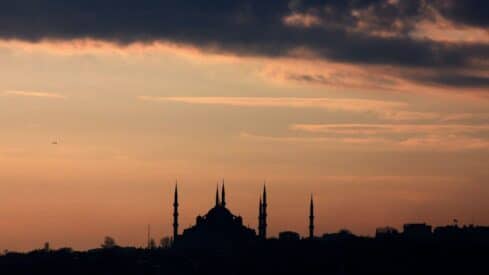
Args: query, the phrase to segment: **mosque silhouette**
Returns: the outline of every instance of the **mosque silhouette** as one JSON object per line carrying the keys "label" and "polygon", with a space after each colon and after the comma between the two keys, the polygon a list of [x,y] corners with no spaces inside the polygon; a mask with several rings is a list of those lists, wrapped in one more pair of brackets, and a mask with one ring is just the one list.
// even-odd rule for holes
{"label": "mosque silhouette", "polygon": [[[179,234],[179,224],[178,220],[179,216],[178,208],[179,206],[177,185],[175,186],[173,208],[173,248],[192,248],[199,249],[220,248],[224,249],[229,248],[233,248],[253,244],[260,240],[267,240],[267,195],[266,186],[263,187],[263,192],[260,197],[258,211],[258,233],[253,229],[243,225],[243,217],[234,215],[226,206],[225,186],[223,182],[221,189],[221,193],[219,197],[219,186],[216,190],[214,207],[209,210],[205,215],[196,217],[196,224],[184,230],[182,234]],[[312,197],[310,203],[309,228],[309,238],[314,238],[314,209]]]}

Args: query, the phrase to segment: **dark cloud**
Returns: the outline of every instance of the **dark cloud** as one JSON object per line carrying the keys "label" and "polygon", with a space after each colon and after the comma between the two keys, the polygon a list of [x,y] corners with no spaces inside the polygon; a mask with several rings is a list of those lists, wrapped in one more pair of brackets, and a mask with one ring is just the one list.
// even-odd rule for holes
{"label": "dark cloud", "polygon": [[466,88],[489,88],[489,77],[451,73],[444,74],[439,74],[432,76],[426,76],[414,77],[416,80],[430,84],[451,86],[455,87]]}
{"label": "dark cloud", "polygon": [[327,78],[327,77],[320,74],[289,74],[285,77],[289,80],[291,80],[301,82],[305,82],[315,84],[330,85],[337,84],[341,84],[341,80],[336,79],[332,78]]}
{"label": "dark cloud", "polygon": [[489,27],[489,1],[485,0],[462,0],[464,1],[456,0],[433,0],[433,6],[444,16],[449,19],[463,24],[480,27]]}
{"label": "dark cloud", "polygon": [[[229,52],[242,55],[283,56],[298,48],[306,48],[314,52],[321,58],[350,63],[390,65],[394,66],[437,69],[442,68],[472,68],[485,62],[473,62],[489,59],[489,46],[485,44],[452,44],[426,40],[415,40],[407,35],[417,21],[430,17],[427,6],[437,10],[446,17],[465,24],[487,26],[487,1],[387,0],[279,0],[272,1],[256,0],[215,0],[211,1],[159,0],[91,0],[77,1],[55,0],[6,0],[0,2],[0,37],[4,39],[18,39],[25,40],[93,38],[124,44],[135,42],[169,41],[193,45],[203,48]],[[295,13],[312,15],[320,19],[319,23],[308,28],[284,24],[284,18]],[[379,32],[389,34],[385,36],[378,36]]]}
{"label": "dark cloud", "polygon": [[[312,84],[330,85],[335,86],[351,87],[353,85],[348,81],[351,80],[351,75],[345,72],[338,72],[336,71],[328,75],[316,74],[312,74],[302,73],[298,74],[290,73],[284,76],[286,79],[299,82],[304,82]],[[371,87],[380,88],[391,86],[392,87],[398,83],[394,80],[384,77],[384,75],[372,74],[368,74],[363,77],[364,83],[360,85]]]}

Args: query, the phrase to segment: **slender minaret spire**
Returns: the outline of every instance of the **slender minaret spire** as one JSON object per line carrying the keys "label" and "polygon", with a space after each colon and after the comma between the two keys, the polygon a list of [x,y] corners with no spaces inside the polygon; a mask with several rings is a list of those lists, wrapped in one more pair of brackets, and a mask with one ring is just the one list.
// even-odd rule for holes
{"label": "slender minaret spire", "polygon": [[220,205],[219,196],[219,187],[217,183],[216,190],[216,195],[215,202],[215,206],[219,206]]}
{"label": "slender minaret spire", "polygon": [[224,180],[222,182],[221,198],[221,206],[224,207],[226,206],[225,195],[225,193]]}
{"label": "slender minaret spire", "polygon": [[309,238],[312,239],[314,238],[314,206],[313,197],[311,193],[310,205],[309,222]]}
{"label": "slender minaret spire", "polygon": [[178,210],[178,205],[179,207],[178,200],[178,195],[177,182],[175,185],[174,195],[174,199],[173,208],[174,208],[173,217],[174,221],[173,222],[173,241],[176,241],[178,237],[178,225],[179,227],[178,220],[178,215],[179,217]]}
{"label": "slender minaret spire", "polygon": [[262,202],[262,198],[260,194],[259,204],[259,208],[258,225],[258,235],[261,239],[263,235],[263,219]]}
{"label": "slender minaret spire", "polygon": [[267,198],[266,189],[266,185],[265,183],[263,189],[262,208],[262,238],[265,239],[266,239],[267,235]]}

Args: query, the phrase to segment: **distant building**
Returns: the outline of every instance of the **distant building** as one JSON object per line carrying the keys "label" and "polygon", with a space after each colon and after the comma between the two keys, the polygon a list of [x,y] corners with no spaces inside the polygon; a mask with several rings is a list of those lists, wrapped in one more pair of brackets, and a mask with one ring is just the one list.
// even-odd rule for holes
{"label": "distant building", "polygon": [[345,240],[352,239],[356,238],[356,236],[346,229],[343,229],[336,233],[323,234],[322,239],[326,241],[337,240]]}
{"label": "distant building", "polygon": [[299,233],[291,231],[284,231],[279,233],[279,240],[284,241],[296,241],[300,240],[300,236]]}
{"label": "distant building", "polygon": [[489,242],[489,227],[485,226],[469,225],[465,225],[461,227],[455,224],[456,225],[450,225],[435,227],[433,235],[437,240],[448,241],[470,241],[485,242]]}
{"label": "distant building", "polygon": [[463,237],[463,232],[462,228],[461,228],[456,225],[449,225],[445,226],[435,227],[433,234],[436,238],[446,240],[457,239]]}
{"label": "distant building", "polygon": [[425,223],[411,223],[409,224],[405,224],[403,227],[403,237],[411,239],[426,239],[432,237],[432,226]]}
{"label": "distant building", "polygon": [[391,239],[399,236],[399,232],[396,228],[387,226],[388,227],[381,227],[376,229],[375,238],[378,239]]}

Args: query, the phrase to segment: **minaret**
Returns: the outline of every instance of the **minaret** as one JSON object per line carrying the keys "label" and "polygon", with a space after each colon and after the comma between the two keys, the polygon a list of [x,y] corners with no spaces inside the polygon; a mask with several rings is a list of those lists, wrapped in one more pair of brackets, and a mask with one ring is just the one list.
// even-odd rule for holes
{"label": "minaret", "polygon": [[259,204],[259,208],[258,225],[258,234],[259,238],[262,238],[263,234],[263,219],[262,202],[262,198],[260,195]]}
{"label": "minaret", "polygon": [[225,196],[225,192],[224,181],[224,179],[222,183],[221,198],[221,206],[224,207],[226,206]]}
{"label": "minaret", "polygon": [[314,207],[313,198],[311,194],[310,204],[309,223],[309,238],[312,239],[314,238]]}
{"label": "minaret", "polygon": [[263,194],[262,209],[262,238],[265,239],[266,239],[267,235],[267,200],[266,189],[266,185],[264,184]]}
{"label": "minaret", "polygon": [[178,193],[177,184],[176,182],[174,193],[174,198],[173,209],[174,207],[173,217],[174,221],[173,222],[173,241],[176,241],[178,237],[178,215],[179,217],[178,210],[178,205],[179,207],[178,200]]}
{"label": "minaret", "polygon": [[219,206],[220,202],[219,201],[219,192],[218,183],[216,187],[216,192],[215,205],[216,207]]}

